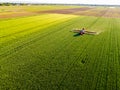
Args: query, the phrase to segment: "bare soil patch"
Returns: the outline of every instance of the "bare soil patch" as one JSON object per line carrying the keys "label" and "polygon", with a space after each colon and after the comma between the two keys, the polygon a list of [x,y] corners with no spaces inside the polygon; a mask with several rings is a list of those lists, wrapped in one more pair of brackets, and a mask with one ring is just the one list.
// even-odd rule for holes
{"label": "bare soil patch", "polygon": [[115,18],[120,18],[120,10],[115,8],[102,8],[102,9],[94,7],[95,8],[87,7],[82,7],[84,8],[80,8],[68,9],[54,10],[45,11],[41,11],[37,13],[50,13],[65,14],[71,14],[78,15],[93,16],[100,17]]}
{"label": "bare soil patch", "polygon": [[67,9],[54,10],[42,11],[39,13],[52,13],[65,14],[70,14],[81,11],[86,11],[91,9],[93,8],[85,7],[83,8],[79,8]]}
{"label": "bare soil patch", "polygon": [[49,13],[55,14],[53,13],[58,14],[69,14],[78,15],[91,16],[100,17],[115,18],[120,18],[120,8],[103,8],[89,7],[80,7],[82,8],[78,8],[66,9],[62,9],[52,10],[38,11],[32,11],[34,12],[29,11],[25,11],[20,9],[20,10],[13,11],[9,12],[5,12],[5,15],[4,13],[0,13],[0,18],[13,18],[18,17],[29,16],[42,14]]}

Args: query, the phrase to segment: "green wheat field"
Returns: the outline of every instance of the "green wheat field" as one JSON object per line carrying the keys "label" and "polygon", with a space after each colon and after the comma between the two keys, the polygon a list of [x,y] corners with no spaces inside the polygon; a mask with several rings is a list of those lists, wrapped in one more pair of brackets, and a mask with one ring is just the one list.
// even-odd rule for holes
{"label": "green wheat field", "polygon": [[[120,8],[106,7],[93,7],[73,6],[51,5],[40,5],[36,6],[0,6],[0,90],[120,90],[120,17],[119,13]],[[100,33],[96,35],[86,35],[88,34],[80,35],[75,35],[77,34],[69,31],[75,28],[80,29],[84,27],[87,31],[94,31]]]}

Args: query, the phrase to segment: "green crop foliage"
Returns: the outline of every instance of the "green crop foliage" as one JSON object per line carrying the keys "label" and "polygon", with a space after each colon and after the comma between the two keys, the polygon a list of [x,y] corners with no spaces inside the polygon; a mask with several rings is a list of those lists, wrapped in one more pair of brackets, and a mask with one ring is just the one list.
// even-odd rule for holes
{"label": "green crop foliage", "polygon": [[2,14],[3,13],[7,13],[7,14],[16,12],[20,11],[19,12],[23,11],[32,12],[38,11],[51,10],[64,9],[75,8],[79,8],[83,6],[66,6],[68,7],[61,5],[34,5],[28,6],[24,5],[26,6],[0,6],[0,13]]}
{"label": "green crop foliage", "polygon": [[[0,21],[0,90],[119,90],[120,88],[120,18],[112,18],[85,16],[65,14],[43,14],[40,15],[24,17],[8,19],[4,19]],[[81,28],[84,27],[88,30],[92,31],[101,32],[100,34],[96,35],[87,35],[73,36],[76,34],[69,31],[75,28]]]}

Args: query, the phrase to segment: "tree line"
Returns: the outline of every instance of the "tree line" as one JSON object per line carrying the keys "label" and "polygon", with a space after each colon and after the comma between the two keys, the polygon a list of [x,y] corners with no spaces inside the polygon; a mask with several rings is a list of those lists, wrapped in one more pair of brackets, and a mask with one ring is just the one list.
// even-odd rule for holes
{"label": "tree line", "polygon": [[8,6],[21,5],[27,5],[29,4],[21,3],[0,3],[0,6]]}
{"label": "tree line", "polygon": [[7,6],[20,5],[71,5],[84,6],[104,6],[107,7],[105,6],[110,7],[120,7],[120,5],[105,5],[91,4],[63,4],[49,3],[0,3],[0,6]]}

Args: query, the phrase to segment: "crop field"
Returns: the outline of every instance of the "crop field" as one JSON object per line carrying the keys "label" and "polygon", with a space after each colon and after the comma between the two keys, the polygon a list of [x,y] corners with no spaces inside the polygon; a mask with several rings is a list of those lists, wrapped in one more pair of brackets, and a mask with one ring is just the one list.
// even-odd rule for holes
{"label": "crop field", "polygon": [[[1,6],[0,9],[0,90],[120,90],[120,8],[116,7],[94,7],[72,6],[48,5],[49,6],[43,6]],[[75,28],[80,29],[84,27],[87,31],[94,31],[100,33],[97,35],[88,35],[86,34],[82,35],[78,35],[75,33],[69,31]]]}

